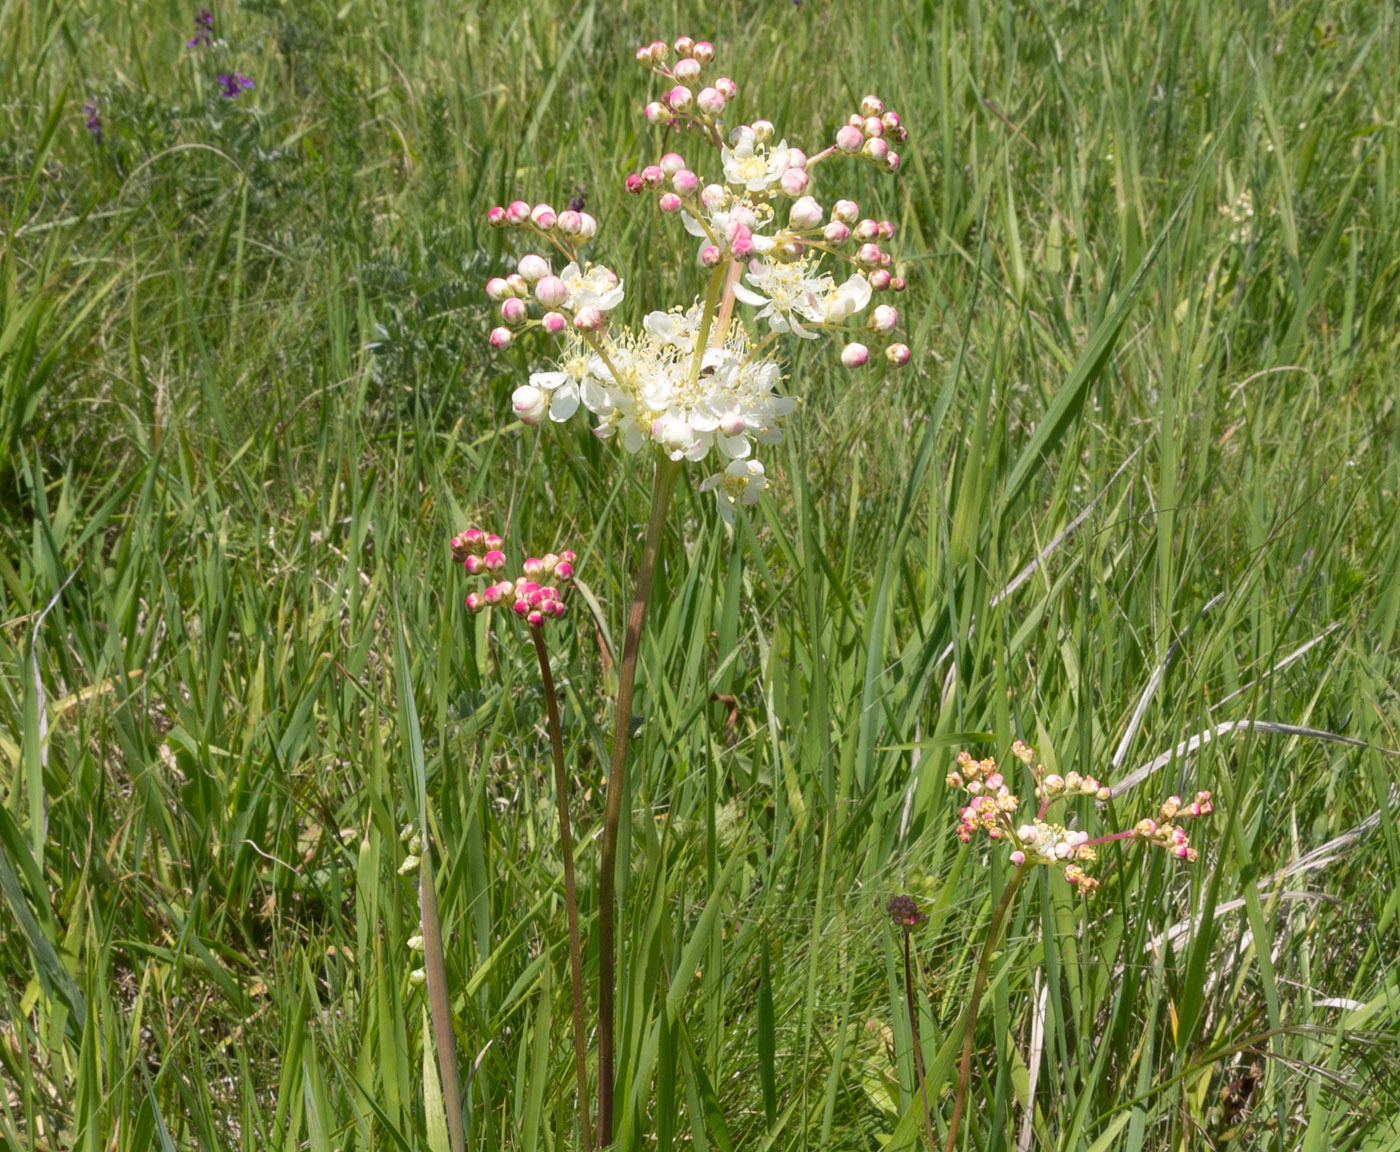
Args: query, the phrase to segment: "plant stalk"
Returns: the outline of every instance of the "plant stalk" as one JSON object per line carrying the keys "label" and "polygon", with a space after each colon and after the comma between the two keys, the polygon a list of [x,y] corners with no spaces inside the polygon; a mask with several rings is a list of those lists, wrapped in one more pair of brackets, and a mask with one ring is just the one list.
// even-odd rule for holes
{"label": "plant stalk", "polygon": [[953,1111],[944,1152],[954,1152],[963,1115],[970,1078],[977,1017],[981,998],[986,988],[992,956],[999,942],[1014,895],[1032,865],[1023,863],[1017,869],[1005,888],[992,916],[982,950],[965,1016],[964,1038]]}
{"label": "plant stalk", "polygon": [[651,510],[635,592],[629,613],[620,667],[612,753],[608,781],[599,878],[599,1019],[598,1146],[607,1147],[613,1139],[614,1055],[616,968],[615,935],[617,843],[626,788],[626,775],[634,685],[642,631],[664,530],[666,513],[680,464],[658,455],[655,467]]}
{"label": "plant stalk", "polygon": [[578,1088],[578,1109],[584,1152],[592,1152],[592,1135],[589,1115],[584,984],[574,859],[568,804],[568,787],[557,698],[542,627],[531,627],[530,631],[535,645],[546,702],[552,751],[564,876],[573,1003],[573,1029]]}
{"label": "plant stalk", "polygon": [[911,953],[910,931],[907,925],[904,930],[904,953],[906,996],[916,1075],[921,1095],[926,1137],[928,1142],[929,1152],[936,1152],[936,1145],[932,1127],[918,1026]]}

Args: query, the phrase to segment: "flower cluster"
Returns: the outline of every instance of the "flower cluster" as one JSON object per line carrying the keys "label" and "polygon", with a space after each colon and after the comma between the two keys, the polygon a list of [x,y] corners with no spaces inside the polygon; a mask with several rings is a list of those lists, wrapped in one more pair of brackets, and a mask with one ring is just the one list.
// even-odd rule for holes
{"label": "flower cluster", "polygon": [[[532,330],[558,339],[555,363],[537,370],[512,395],[513,410],[526,425],[568,421],[582,406],[595,416],[594,435],[617,440],[628,453],[657,448],[673,461],[718,458],[718,467],[699,487],[716,493],[722,518],[732,522],[734,508],[755,503],[768,482],[754,446],[780,443],[782,422],[798,401],[782,392],[783,367],[767,350],[779,335],[814,340],[824,332],[841,340],[840,363],[855,370],[871,359],[867,341],[892,337],[900,322],[899,310],[890,303],[873,303],[877,294],[903,291],[904,281],[892,272],[893,257],[881,246],[895,235],[894,222],[865,217],[855,201],[837,200],[828,211],[809,191],[815,165],[831,157],[852,157],[893,173],[900,165],[889,144],[908,138],[898,115],[869,95],[825,149],[811,156],[788,144],[765,119],[727,128],[723,116],[739,89],[729,77],[705,78],[715,58],[714,45],[682,36],[670,45],[658,41],[639,50],[638,61],[670,84],[663,100],[646,105],[646,120],[709,145],[718,152],[717,178],[707,183],[687,159],[674,150],[625,179],[630,193],[653,195],[662,214],[675,215],[699,242],[698,262],[711,273],[705,299],[649,312],[638,330],[620,329],[609,315],[624,299],[625,282],[607,266],[584,259],[579,249],[598,235],[598,222],[582,210],[518,201],[489,210],[489,224],[514,231],[552,252],[519,255],[510,274],[489,279],[486,295],[499,307],[500,324],[490,333],[491,345],[502,350]],[[908,345],[891,342],[883,354],[896,367],[910,361]],[[750,323],[732,313],[734,300],[754,309]]]}
{"label": "flower cluster", "polygon": [[103,131],[100,111],[95,98],[84,105],[83,112],[86,118],[86,126],[96,143],[100,145],[103,139]]}
{"label": "flower cluster", "polygon": [[255,84],[252,79],[240,73],[221,73],[216,76],[216,83],[222,95],[227,99],[237,98],[243,92],[254,88]]}
{"label": "flower cluster", "polygon": [[1081,795],[1106,802],[1112,791],[1095,779],[1072,771],[1064,776],[1047,772],[1030,747],[1018,740],[1013,743],[1012,755],[1030,770],[1035,783],[1034,794],[1040,804],[1036,816],[1027,822],[1014,819],[1020,803],[992,758],[977,761],[966,751],[958,753],[955,770],[947,775],[947,786],[966,791],[972,799],[961,811],[956,833],[963,843],[969,843],[980,829],[992,839],[1009,841],[1014,846],[1009,858],[1016,867],[1037,864],[1063,867],[1066,880],[1086,896],[1092,894],[1100,883],[1084,871],[1082,865],[1096,859],[1095,845],[1129,838],[1160,846],[1179,859],[1193,862],[1198,855],[1184,830],[1173,819],[1209,815],[1213,810],[1210,792],[1201,791],[1190,804],[1173,795],[1162,806],[1157,820],[1144,819],[1127,831],[1096,837],[1045,819],[1051,803]]}
{"label": "flower cluster", "polygon": [[886,908],[888,914],[896,925],[907,929],[915,927],[927,921],[927,916],[918,906],[914,899],[910,895],[894,895],[888,902]]}
{"label": "flower cluster", "polygon": [[213,43],[214,16],[207,7],[201,7],[194,18],[195,30],[195,36],[186,42],[188,48],[210,47]]}
{"label": "flower cluster", "polygon": [[[523,562],[521,574],[513,579],[500,579],[478,592],[468,593],[466,607],[474,613],[496,604],[506,605],[532,627],[540,628],[547,619],[561,617],[566,610],[565,597],[574,573],[576,553],[566,550],[559,554],[549,553],[540,558],[530,557]],[[500,577],[505,570],[507,562],[500,537],[474,528],[452,537],[451,545],[454,560],[462,564],[469,574]]]}

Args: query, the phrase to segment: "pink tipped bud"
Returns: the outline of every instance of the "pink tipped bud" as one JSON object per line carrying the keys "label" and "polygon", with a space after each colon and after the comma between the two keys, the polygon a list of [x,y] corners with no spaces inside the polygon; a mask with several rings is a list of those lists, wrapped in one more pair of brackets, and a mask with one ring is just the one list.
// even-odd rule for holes
{"label": "pink tipped bud", "polygon": [[548,598],[543,589],[536,587],[525,597],[532,608],[537,608]]}
{"label": "pink tipped bud", "polygon": [[908,363],[912,354],[910,349],[906,344],[896,343],[888,346],[885,351],[886,360],[894,366],[901,367]]}
{"label": "pink tipped bud", "polygon": [[729,412],[720,418],[719,429],[724,435],[730,437],[738,436],[747,431],[748,425],[746,419],[738,412]]}
{"label": "pink tipped bud", "polygon": [[701,203],[707,210],[714,211],[723,207],[729,197],[727,191],[723,186],[716,184],[706,185],[701,194]]}
{"label": "pink tipped bud", "polygon": [[684,112],[689,109],[694,100],[694,95],[690,88],[677,84],[666,93],[666,103],[670,109],[676,112]]}
{"label": "pink tipped bud", "polygon": [[453,542],[454,548],[459,548],[471,551],[478,550],[484,546],[485,533],[478,529],[473,528],[461,533]]}
{"label": "pink tipped bud", "polygon": [[788,167],[780,178],[780,184],[784,193],[791,197],[797,197],[803,194],[810,181],[808,173],[804,169]]}
{"label": "pink tipped bud", "polygon": [[873,330],[882,335],[888,335],[894,331],[898,325],[899,313],[894,307],[887,305],[879,305],[872,311],[870,323]]}
{"label": "pink tipped bud", "polygon": [[488,210],[487,218],[489,225],[493,227],[501,227],[506,225],[508,221],[505,208],[500,206],[495,206]]}
{"label": "pink tipped bud", "polygon": [[645,106],[643,115],[650,124],[661,124],[670,120],[670,112],[666,105],[658,101],[652,101]]}
{"label": "pink tipped bud", "polygon": [[905,281],[902,277],[894,276],[890,281],[889,288],[896,292],[904,292],[906,285]]}
{"label": "pink tipped bud", "polygon": [[556,618],[562,617],[566,611],[566,604],[561,600],[556,600],[551,602],[552,615]]}
{"label": "pink tipped bud", "polygon": [[775,134],[774,124],[765,119],[757,119],[752,122],[750,128],[753,133],[755,142],[760,143],[765,143],[772,139]]}
{"label": "pink tipped bud", "polygon": [[651,45],[644,45],[636,50],[635,56],[638,63],[644,67],[651,67],[653,62]]}
{"label": "pink tipped bud", "polygon": [[849,225],[854,225],[860,217],[859,205],[854,201],[843,199],[837,201],[833,206],[831,214],[832,220],[837,220]]}
{"label": "pink tipped bud", "polygon": [[693,57],[703,65],[707,65],[713,61],[715,54],[714,46],[709,41],[699,41],[694,44],[692,51]]}
{"label": "pink tipped bud", "polygon": [[864,137],[861,129],[850,125],[845,125],[836,133],[836,146],[842,152],[848,154],[854,154],[861,148],[864,142]]}
{"label": "pink tipped bud", "polygon": [[555,578],[562,582],[566,582],[572,579],[574,570],[573,564],[568,561],[560,560],[555,567]]}
{"label": "pink tipped bud", "polygon": [[899,156],[896,152],[890,151],[883,159],[883,167],[887,172],[892,174],[898,172],[901,166],[901,161]]}
{"label": "pink tipped bud", "polygon": [[659,165],[649,165],[641,171],[641,180],[644,187],[651,189],[660,189],[664,184],[666,179],[665,174]]}
{"label": "pink tipped bud", "polygon": [[697,109],[706,116],[713,117],[720,115],[723,111],[726,104],[724,96],[714,87],[707,87],[700,90],[696,99]]}
{"label": "pink tipped bud", "polygon": [[865,121],[863,116],[858,113],[852,113],[848,118],[847,125],[857,129],[864,133],[864,125]]}
{"label": "pink tipped bud", "polygon": [[494,574],[498,574],[504,570],[507,561],[504,553],[498,549],[493,549],[486,552],[482,558],[482,562],[486,570]]}
{"label": "pink tipped bud", "polygon": [[492,347],[498,349],[503,349],[509,347],[513,340],[513,336],[509,329],[502,327],[497,327],[492,330],[489,336],[489,342]]}
{"label": "pink tipped bud", "polygon": [[515,326],[524,322],[527,317],[527,309],[524,301],[515,297],[510,297],[502,302],[500,312],[502,320],[509,325]]}
{"label": "pink tipped bud", "polygon": [[869,357],[868,349],[861,343],[852,343],[845,346],[841,352],[840,359],[843,366],[849,369],[855,369],[865,365]]}
{"label": "pink tipped bud", "polygon": [[575,552],[566,548],[559,555],[561,560],[572,565],[577,562],[577,556]]}
{"label": "pink tipped bud", "polygon": [[578,235],[581,242],[589,242],[597,235],[598,223],[592,215],[586,212],[579,212],[580,230]]}
{"label": "pink tipped bud", "polygon": [[810,196],[803,196],[792,205],[789,214],[789,227],[796,230],[808,230],[820,226],[824,217],[824,211],[820,203]]}
{"label": "pink tipped bud", "polygon": [[518,387],[512,394],[513,410],[522,423],[532,426],[540,424],[544,419],[547,413],[549,402],[548,398],[542,390],[529,384]]}
{"label": "pink tipped bud", "polygon": [[659,199],[658,206],[663,213],[673,213],[680,210],[683,206],[683,202],[679,196],[673,193],[668,192],[663,194]]}
{"label": "pink tipped bud", "polygon": [[580,331],[591,332],[598,332],[604,327],[606,320],[605,314],[597,307],[590,306],[579,309],[574,318],[574,324]]}
{"label": "pink tipped bud", "polygon": [[512,605],[512,611],[519,617],[524,618],[530,613],[531,609],[527,600],[523,598],[517,598]]}
{"label": "pink tipped bud", "polygon": [[886,220],[881,220],[878,226],[878,235],[880,239],[885,240],[893,239],[895,228],[893,222]]}
{"label": "pink tipped bud", "polygon": [[726,101],[732,101],[738,96],[738,87],[735,81],[727,77],[721,77],[715,81],[714,87]]}
{"label": "pink tipped bud", "polygon": [[845,223],[839,220],[834,220],[823,229],[823,236],[827,243],[835,245],[843,244],[851,238],[851,230]]}
{"label": "pink tipped bud", "polygon": [[663,155],[658,165],[663,174],[668,178],[685,168],[685,161],[679,154],[672,152]]}
{"label": "pink tipped bud", "polygon": [[881,121],[886,132],[893,132],[901,128],[901,120],[897,112],[891,111],[887,111],[881,114]]}
{"label": "pink tipped bud", "polygon": [[632,173],[627,176],[625,183],[626,191],[634,195],[640,194],[644,188],[644,183],[643,178],[640,174]]}
{"label": "pink tipped bud", "polygon": [[871,139],[883,137],[884,132],[884,127],[882,122],[879,118],[871,117],[866,119],[862,127],[863,132],[867,139],[867,143]]}
{"label": "pink tipped bud", "polygon": [[723,252],[716,246],[712,245],[708,245],[700,249],[699,256],[699,260],[702,265],[707,268],[713,268],[719,264],[723,258]]}
{"label": "pink tipped bud", "polygon": [[882,261],[883,254],[878,246],[873,243],[862,244],[857,251],[856,260],[862,267],[878,267]]}
{"label": "pink tipped bud", "polygon": [[562,314],[556,311],[546,312],[541,319],[541,323],[546,332],[552,335],[557,335],[565,331],[568,326],[568,319]]}
{"label": "pink tipped bud", "polygon": [[541,230],[549,230],[553,228],[557,219],[557,215],[549,204],[541,203],[532,208],[531,221]]}
{"label": "pink tipped bud", "polygon": [[695,45],[694,40],[688,36],[682,35],[673,42],[674,49],[678,56],[683,58],[692,56]]}
{"label": "pink tipped bud", "polygon": [[1018,850],[1012,852],[1009,857],[1010,862],[1014,865],[1018,867],[1024,864],[1026,858],[1024,852]]}
{"label": "pink tipped bud", "polygon": [[874,93],[866,96],[861,100],[860,107],[861,114],[866,117],[879,117],[885,112],[885,105]]}
{"label": "pink tipped bud", "polygon": [[733,256],[738,259],[747,259],[755,254],[756,249],[754,244],[751,230],[743,225],[732,226],[732,235],[729,239],[730,250]]}
{"label": "pink tipped bud", "polygon": [[580,213],[571,209],[567,209],[558,215],[555,225],[558,231],[565,235],[572,236],[577,235],[582,228]]}
{"label": "pink tipped bud", "polygon": [[676,193],[684,197],[693,196],[700,187],[700,179],[697,174],[688,169],[680,169],[671,178],[671,184]]}
{"label": "pink tipped bud", "polygon": [[511,225],[521,225],[530,218],[531,206],[524,202],[518,200],[511,203],[505,210],[506,220]]}
{"label": "pink tipped bud", "polygon": [[485,569],[482,557],[473,554],[465,557],[463,561],[463,565],[466,572],[470,575],[480,575]]}
{"label": "pink tipped bud", "polygon": [[505,278],[510,294],[520,298],[524,298],[528,296],[530,292],[530,287],[520,275],[518,272],[512,272]]}
{"label": "pink tipped bud", "polygon": [[782,236],[776,240],[770,252],[771,259],[785,263],[792,263],[799,259],[805,250],[805,246],[800,240],[790,236]]}
{"label": "pink tipped bud", "polygon": [[482,543],[486,550],[500,550],[503,546],[503,541],[501,537],[493,533],[489,533],[484,536]]}
{"label": "pink tipped bud", "polygon": [[517,268],[518,273],[527,284],[533,285],[550,273],[549,264],[540,256],[536,254],[528,254],[520,258]]}
{"label": "pink tipped bud", "polygon": [[529,611],[525,618],[529,626],[535,628],[539,628],[543,625],[545,618],[544,614],[536,608]]}
{"label": "pink tipped bud", "polygon": [[510,285],[501,277],[493,277],[487,281],[485,288],[488,298],[495,302],[503,301],[511,295]]}
{"label": "pink tipped bud", "polygon": [[874,219],[867,218],[859,221],[855,226],[852,232],[857,241],[864,243],[875,240],[878,235],[878,224]]}
{"label": "pink tipped bud", "polygon": [[539,280],[535,286],[535,297],[541,305],[547,308],[559,308],[568,301],[570,293],[567,285],[560,277],[553,275],[547,275]]}
{"label": "pink tipped bud", "polygon": [[882,268],[874,271],[868,276],[868,280],[873,291],[883,291],[889,288],[891,277],[889,272]]}
{"label": "pink tipped bud", "polygon": [[466,597],[466,606],[469,611],[475,613],[486,607],[487,602],[482,595],[475,592],[471,592]]}
{"label": "pink tipped bud", "polygon": [[862,154],[874,162],[880,163],[886,160],[889,152],[888,144],[882,139],[873,138],[867,140],[861,150]]}
{"label": "pink tipped bud", "polygon": [[664,42],[658,40],[653,42],[650,46],[653,62],[664,62],[670,54],[670,47]]}
{"label": "pink tipped bud", "polygon": [[672,71],[675,79],[686,85],[693,85],[698,79],[702,70],[700,63],[692,58],[679,60]]}

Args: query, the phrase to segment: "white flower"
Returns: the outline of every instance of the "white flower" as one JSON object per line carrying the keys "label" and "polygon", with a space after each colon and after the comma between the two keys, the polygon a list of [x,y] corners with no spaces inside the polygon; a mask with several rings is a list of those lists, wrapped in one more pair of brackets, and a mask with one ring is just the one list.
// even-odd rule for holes
{"label": "white flower", "polygon": [[780,333],[792,332],[802,338],[815,339],[816,333],[805,331],[797,321],[798,315],[820,322],[825,318],[827,307],[824,302],[831,293],[839,291],[829,275],[810,276],[811,261],[805,257],[790,263],[767,261],[758,262],[758,269],[749,271],[746,278],[758,292],[737,283],[733,287],[734,296],[742,302],[759,308],[754,320],[768,319],[769,327]]}
{"label": "white flower", "polygon": [[779,189],[782,177],[789,167],[789,150],[784,139],[772,148],[757,142],[752,132],[740,136],[733,146],[721,148],[721,158],[726,181],[754,193],[770,193]]}
{"label": "white flower", "polygon": [[584,307],[593,307],[605,312],[617,306],[624,298],[624,283],[609,269],[602,265],[590,265],[586,271],[581,270],[577,262],[572,262],[561,271],[559,278],[563,280],[569,291],[568,306],[576,312]]}
{"label": "white flower", "polygon": [[758,460],[733,460],[722,472],[714,474],[704,480],[699,487],[701,491],[716,491],[719,514],[726,523],[733,524],[735,506],[753,506],[768,483],[763,466]]}
{"label": "white flower", "polygon": [[803,313],[809,318],[830,325],[839,324],[866,307],[871,299],[871,289],[869,283],[863,275],[856,273],[838,287],[833,287],[819,303],[821,310],[820,316]]}

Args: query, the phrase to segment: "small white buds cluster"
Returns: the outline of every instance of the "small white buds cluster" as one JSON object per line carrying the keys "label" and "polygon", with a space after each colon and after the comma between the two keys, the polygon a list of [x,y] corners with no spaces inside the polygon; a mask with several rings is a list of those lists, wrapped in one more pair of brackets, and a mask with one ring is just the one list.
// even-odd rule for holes
{"label": "small white buds cluster", "polygon": [[[480,592],[470,592],[466,598],[466,607],[474,614],[497,604],[510,607],[513,613],[535,628],[542,627],[546,620],[562,617],[566,610],[565,599],[577,559],[574,551],[566,550],[558,554],[552,553],[526,559],[518,578],[498,580],[488,585]],[[500,576],[506,565],[504,553],[500,551],[500,538],[477,529],[471,529],[452,537],[451,545],[454,559],[463,564],[468,573]]]}
{"label": "small white buds cluster", "polygon": [[411,877],[417,873],[421,864],[422,838],[416,833],[412,822],[403,826],[400,833],[400,842],[406,846],[407,854],[396,873],[401,877]]}
{"label": "small white buds cluster", "polygon": [[851,113],[846,122],[837,130],[834,147],[837,151],[864,159],[888,173],[898,172],[901,166],[900,155],[890,147],[891,142],[901,144],[907,139],[907,132],[898,113],[886,109],[884,103],[873,94],[863,98],[858,112]]}

